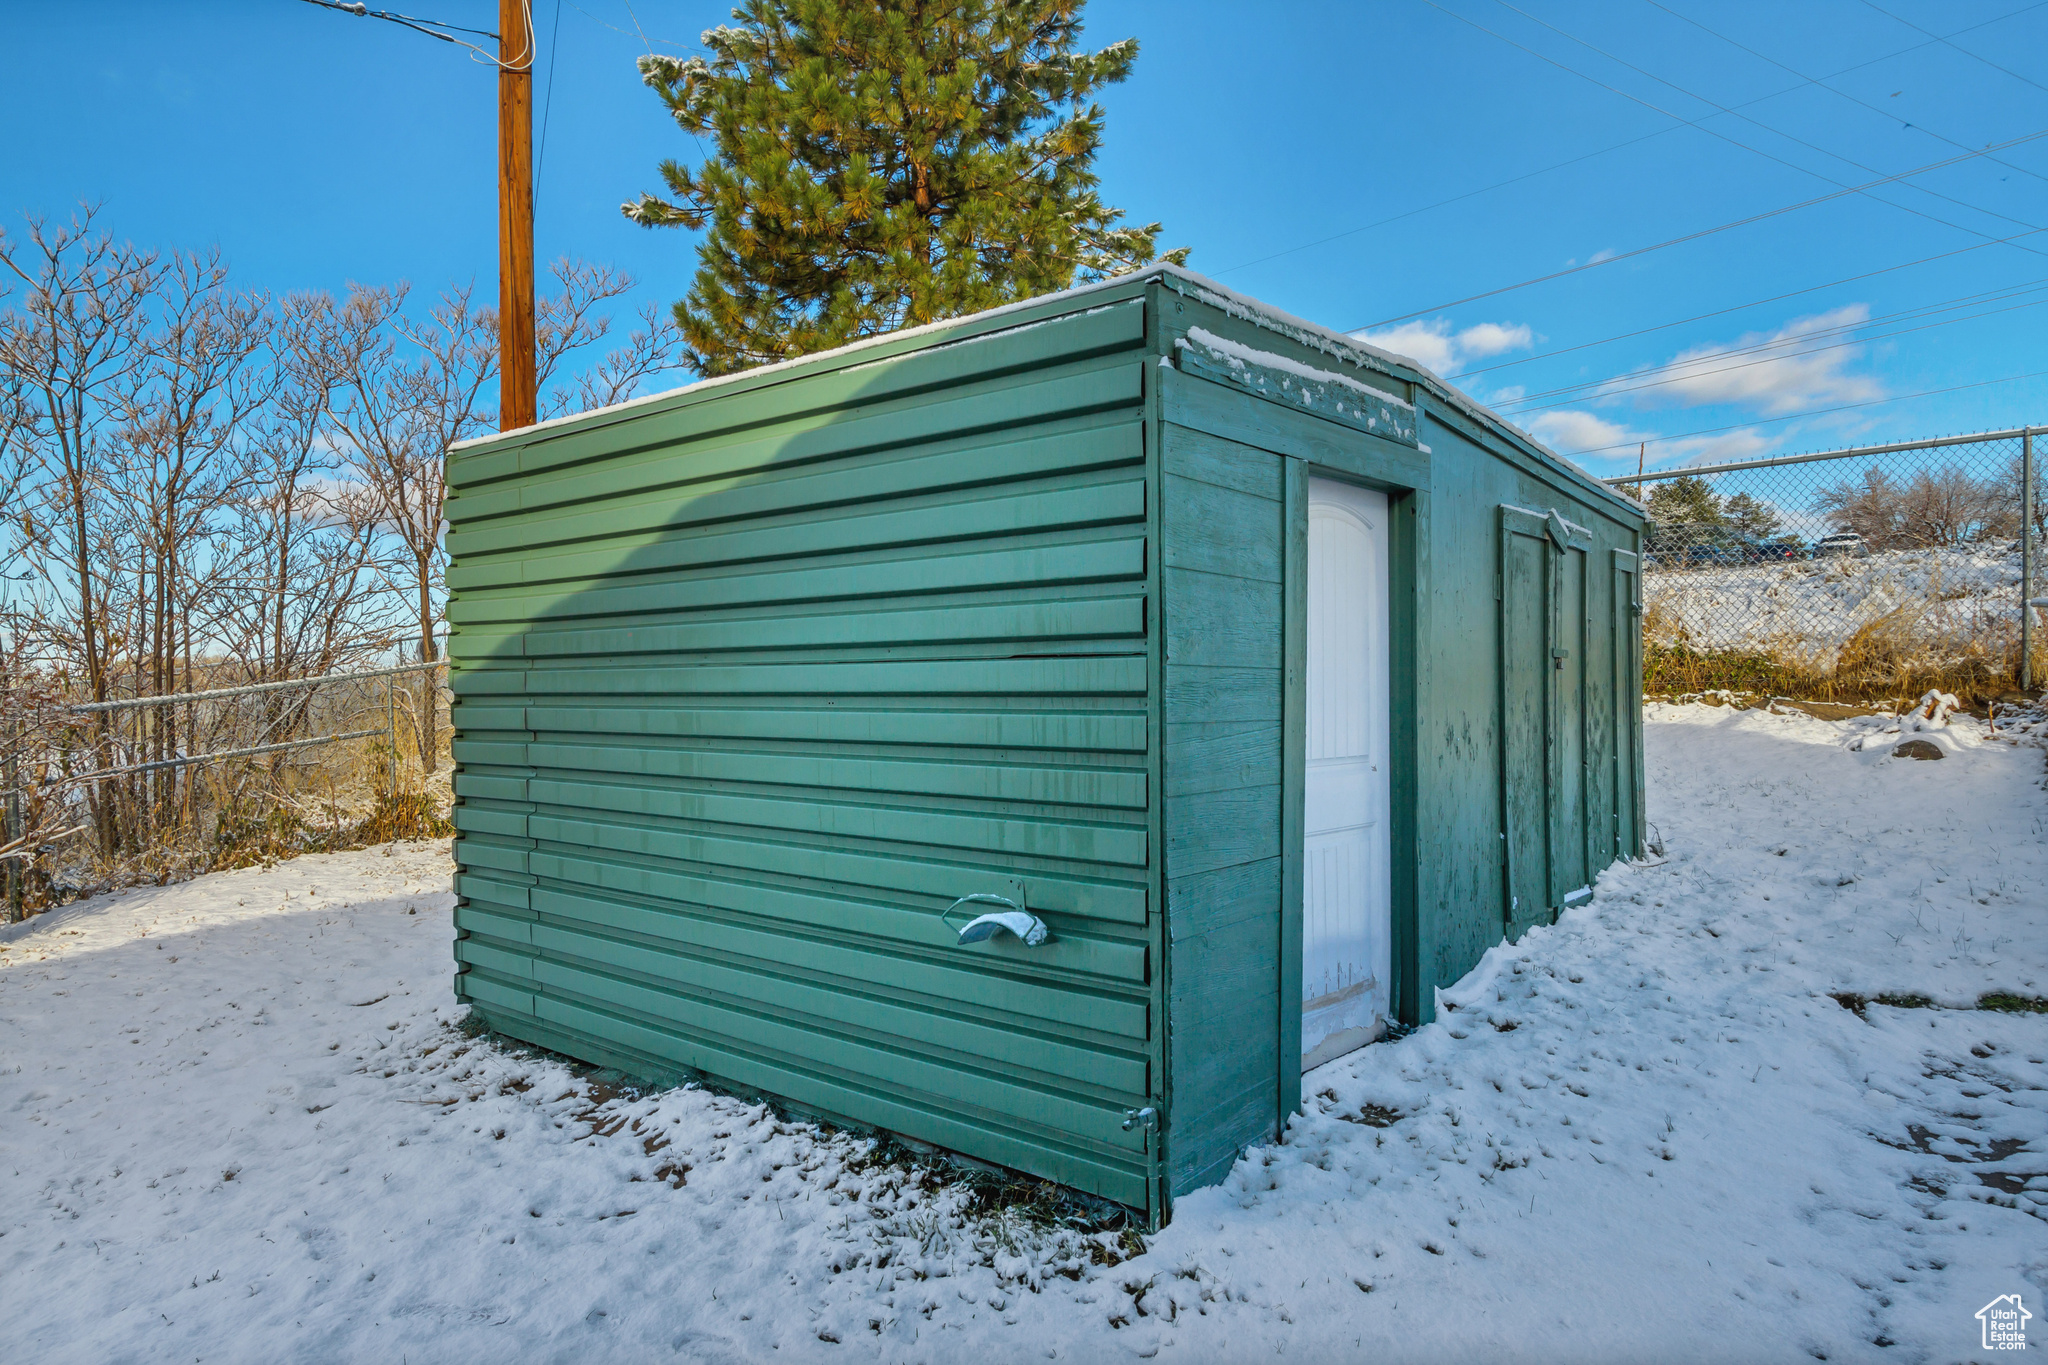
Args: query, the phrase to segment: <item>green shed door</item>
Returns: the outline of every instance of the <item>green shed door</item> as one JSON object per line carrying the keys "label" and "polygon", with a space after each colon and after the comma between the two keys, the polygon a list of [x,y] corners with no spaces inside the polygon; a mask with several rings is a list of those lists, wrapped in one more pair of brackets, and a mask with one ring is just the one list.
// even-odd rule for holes
{"label": "green shed door", "polygon": [[1582,899],[1594,865],[1589,842],[1594,835],[1590,795],[1590,754],[1587,695],[1589,636],[1585,620],[1589,572],[1587,547],[1567,543],[1554,546],[1557,594],[1551,618],[1551,673],[1553,684],[1553,802],[1550,907],[1558,907]]}
{"label": "green shed door", "polygon": [[1511,935],[1547,919],[1550,880],[1549,723],[1550,696],[1549,625],[1552,602],[1552,547],[1542,515],[1511,507],[1501,508],[1500,569],[1499,691],[1502,708],[1502,826],[1504,842],[1504,919]]}
{"label": "green shed door", "polygon": [[1558,908],[1582,899],[1595,860],[1589,842],[1588,643],[1586,622],[1589,534],[1557,514],[1504,505],[1500,510],[1499,677],[1504,867],[1504,921],[1511,937],[1533,924],[1550,922]]}
{"label": "green shed door", "polygon": [[1617,549],[1612,551],[1613,607],[1612,619],[1613,705],[1617,720],[1614,738],[1615,762],[1611,858],[1629,857],[1637,852],[1642,806],[1637,734],[1641,715],[1638,699],[1641,683],[1641,606],[1638,557],[1634,553]]}

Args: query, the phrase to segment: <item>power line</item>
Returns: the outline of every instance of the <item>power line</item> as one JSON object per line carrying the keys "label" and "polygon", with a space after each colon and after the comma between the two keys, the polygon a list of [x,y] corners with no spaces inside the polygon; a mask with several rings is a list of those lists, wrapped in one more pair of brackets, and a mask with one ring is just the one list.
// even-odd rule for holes
{"label": "power line", "polygon": [[[1828,80],[1909,54],[1979,29],[1997,24],[2042,7],[2048,0],[2035,0],[2033,2],[1989,19],[1951,31],[1946,35],[1929,35],[1928,41],[1843,68],[1820,79]],[[1918,30],[1924,34],[1928,30]]]}
{"label": "power line", "polygon": [[2024,233],[2012,238],[1974,244],[1932,256],[1691,316],[1611,336],[1459,372],[1459,379],[1535,362],[1708,319],[1858,281],[1977,251],[2036,233]]}
{"label": "power line", "polygon": [[1636,257],[1858,193],[1863,190],[1915,176],[2048,136],[2048,130],[2042,130],[1971,152],[1966,153],[1855,186],[1652,244],[1458,299],[1344,330],[1353,333],[1409,320]]}
{"label": "power line", "polygon": [[[1499,6],[1521,16],[1583,48],[1686,96],[1777,136],[1868,173],[1875,174],[1879,168],[1862,163],[1779,129],[1680,85],[1581,38],[1505,0],[1493,0]],[[1703,121],[1692,124],[1702,132],[1775,163],[1841,187],[1844,182],[1705,127]],[[1552,62],[1567,71],[1675,120],[1680,115],[1621,90],[1566,64]],[[2025,227],[2040,226],[1960,200],[1923,186],[1908,186],[1936,198]],[[1869,194],[1871,199],[1953,228],[1989,238],[1991,234],[1948,221],[1885,198]],[[1533,49],[1521,48],[1535,56]],[[1493,34],[1512,43],[1504,35]]]}
{"label": "power line", "polygon": [[372,18],[394,22],[449,42],[458,41],[442,30],[471,33],[497,40],[501,37],[498,33],[435,20],[414,17],[381,10],[370,10],[366,4],[353,0],[345,3],[340,0],[306,0],[307,3],[361,17]]}
{"label": "power line", "polygon": [[551,114],[552,84],[556,68],[562,0],[556,0],[555,16],[551,35],[548,73],[540,140],[534,176],[534,195],[537,209],[538,191],[544,166],[548,127]]}
{"label": "power line", "polygon": [[653,52],[653,46],[639,20],[630,0],[621,0],[638,35],[650,54]]}
{"label": "power line", "polygon": [[[1652,102],[1630,93],[1587,73],[1538,51],[1480,23],[1434,0],[1422,0],[1427,5],[1453,17],[1470,26],[1526,53],[1560,70],[1573,75],[1600,88],[1672,119],[1684,122],[1679,115]],[[1839,186],[1842,182],[1740,141],[1716,130],[1706,127],[1703,119],[1689,123],[1700,131],[1738,148],[1800,172]],[[1518,9],[1504,0],[1496,0],[1502,7],[1524,16],[1572,41],[1614,61],[1664,84],[1670,85],[1673,84],[1653,75],[1557,28]],[[1969,231],[1988,238],[1990,234],[1967,228],[1962,225],[1935,218],[1931,215],[1870,194],[1873,201],[1889,205],[1959,230]],[[1676,89],[1690,97],[1712,105],[1723,112],[1732,112],[1705,99],[1679,87],[1672,85],[1672,89]],[[1827,154],[1824,149],[1813,148]],[[1766,127],[1766,131],[1777,132]],[[1856,192],[1863,192],[1860,186]],[[1813,144],[1803,144],[1811,147]]]}
{"label": "power line", "polygon": [[1625,449],[1628,445],[1641,444],[1647,439],[1668,442],[1721,433],[1742,428],[1774,424],[1804,418],[2000,384],[2048,375],[2048,369],[1927,390],[1879,399],[1796,413],[1672,435],[1637,439],[1568,453],[1571,458]]}
{"label": "power line", "polygon": [[[1906,120],[1880,107],[1825,82],[1833,77],[1813,78],[1765,53],[1702,23],[1658,0],[1643,0],[1648,4],[1697,29],[1758,59],[1798,77],[1807,84],[1813,85],[1906,128],[1912,128],[1958,149],[1966,149],[1968,145],[1936,132],[1922,123]],[[2019,164],[1988,158],[1995,163],[2038,179],[2048,180],[2047,176]]]}
{"label": "power line", "polygon": [[[640,27],[637,17],[628,5],[628,11],[635,26],[634,30],[624,29],[599,18],[573,0],[566,0],[570,7],[599,26],[628,37],[637,37],[649,53],[653,53],[656,44],[687,51],[702,51],[701,47],[665,38],[653,38]],[[2039,3],[2048,3],[2048,0],[2039,0]]]}
{"label": "power line", "polygon": [[[1778,335],[1766,340],[1714,352],[1714,356],[1723,357],[1762,352],[1797,341],[1834,333],[1852,331],[1896,321],[1909,320],[1966,307],[2004,300],[2048,286],[2048,278],[2040,278],[1920,304],[1850,322],[1836,323]],[[1594,388],[1612,381],[1604,379],[1576,382],[1553,389],[1524,395],[1521,401],[1587,388]],[[1689,359],[1681,359],[1629,372],[1612,378],[1631,378],[1691,363]]]}
{"label": "power line", "polygon": [[1676,128],[1665,128],[1639,137],[1560,162],[1465,193],[1261,257],[1208,273],[1213,278],[1274,260],[1457,203],[1649,140],[1672,133]]}
{"label": "power line", "polygon": [[530,69],[535,47],[535,36],[530,3],[525,6],[526,21],[525,48],[522,56],[508,63],[501,55],[454,36],[458,32],[478,35],[499,42],[502,51],[503,37],[496,32],[381,10],[373,10],[359,0],[304,0],[309,4],[358,17],[383,20],[467,49],[472,60],[504,70],[520,71]]}
{"label": "power line", "polygon": [[[2001,308],[1994,308],[1862,337],[1846,335],[1872,325],[1873,320],[1791,336],[1745,348],[1705,354],[1630,373],[1528,396],[1510,405],[1517,414],[1546,410],[1585,400],[1588,391],[1606,390],[1600,396],[1630,393],[1797,358],[2041,305],[2042,299]],[[1782,348],[1803,339],[1808,340],[1832,334],[1846,338],[1797,351]],[[1698,369],[1699,364],[1747,356],[1759,357],[1710,369]],[[1668,376],[1618,388],[1608,387],[1624,380],[1663,373]],[[2005,302],[2029,292],[2039,292],[2039,288],[2016,291],[1980,302]],[[1933,306],[1917,315],[1923,317],[1949,310]],[[1555,398],[1551,402],[1534,403],[1536,398]],[[1554,397],[1569,392],[1572,397]]]}
{"label": "power line", "polygon": [[[1800,351],[1787,351],[1787,347],[1829,336],[1844,336],[1888,323],[1911,322],[1969,307],[2003,302],[2039,291],[2048,281],[2030,281],[2025,285],[1990,291],[1869,318],[1792,333],[1753,344],[1683,357],[1659,365],[1525,395],[1505,403],[1528,410],[1558,406],[1559,402],[1539,403],[1535,400],[1599,390],[1621,381],[1669,373],[1676,377],[1670,380],[1656,380],[1617,392],[1626,392],[1704,374],[1722,373],[1721,369],[1704,371],[1695,368],[1701,363],[1752,356],[1765,357],[1759,363],[1795,357],[1924,329],[1912,326],[1870,337],[1846,340]],[[2007,309],[1988,309],[1931,326],[1991,315]],[[1580,400],[1566,397],[1563,402]]]}
{"label": "power line", "polygon": [[2041,90],[2048,91],[2048,87],[2021,74],[1950,42],[1948,38],[1936,35],[1914,23],[1868,0],[1861,0],[1866,6],[1942,44],[1991,68]]}
{"label": "power line", "polygon": [[[1680,127],[1692,127],[1705,120],[1682,121],[1677,126],[1665,128],[1444,200],[1235,265],[1207,272],[1214,277],[1248,268],[1396,222],[1415,215],[1460,202],[1557,170],[1675,132]],[[1807,83],[1820,83],[1933,46],[1947,38],[1934,38],[1833,71],[1820,78],[1800,78]],[[2048,0],[2033,0],[2029,4],[1951,32],[1948,39],[2008,20],[2047,5]],[[1739,104],[1732,109],[1748,108],[1802,88],[1793,85]],[[570,5],[600,24],[604,24],[570,1]]]}

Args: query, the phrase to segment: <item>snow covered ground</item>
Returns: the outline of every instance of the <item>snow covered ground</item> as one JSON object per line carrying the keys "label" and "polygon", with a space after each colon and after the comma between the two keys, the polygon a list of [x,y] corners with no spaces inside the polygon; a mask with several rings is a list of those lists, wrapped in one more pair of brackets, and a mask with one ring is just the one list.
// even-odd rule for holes
{"label": "snow covered ground", "polygon": [[[562,1065],[464,1038],[450,994],[445,848],[370,849],[92,900],[0,934],[0,1305],[7,1358],[26,1361],[1024,1360],[1953,1361],[1980,1357],[1976,1310],[2014,1292],[2038,1315],[2048,1283],[2048,1016],[1968,1009],[1987,991],[2048,996],[2048,853],[2042,753],[1951,728],[1939,763],[1894,759],[1876,724],[1660,705],[1649,712],[1650,794],[1666,860],[1607,872],[1592,903],[1484,960],[1430,1027],[1318,1069],[1283,1144],[1249,1153],[1222,1186],[1187,1197],[1145,1253],[1112,1265],[1114,1241],[962,1214],[965,1192],[872,1160],[871,1145],[697,1090],[609,1097]],[[1942,1008],[1843,1007],[1834,994],[1926,996]]]}
{"label": "snow covered ground", "polygon": [[1991,646],[2016,634],[2020,559],[2000,549],[1970,547],[1889,552],[1862,558],[1835,558],[1714,568],[1649,570],[1642,588],[1660,638],[1674,638],[1681,629],[1696,648],[1735,648],[1803,654],[1825,664],[1864,625],[1899,610],[1903,627],[1936,652]]}

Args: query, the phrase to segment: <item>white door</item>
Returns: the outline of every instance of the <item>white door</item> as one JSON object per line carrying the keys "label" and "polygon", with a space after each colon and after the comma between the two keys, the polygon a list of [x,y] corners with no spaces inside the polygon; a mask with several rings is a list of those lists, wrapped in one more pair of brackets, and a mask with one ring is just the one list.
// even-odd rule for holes
{"label": "white door", "polygon": [[1387,501],[1383,494],[1329,481],[1309,481],[1302,1045],[1304,1071],[1371,1041],[1382,1033],[1390,1009],[1391,913],[1389,833],[1389,718]]}

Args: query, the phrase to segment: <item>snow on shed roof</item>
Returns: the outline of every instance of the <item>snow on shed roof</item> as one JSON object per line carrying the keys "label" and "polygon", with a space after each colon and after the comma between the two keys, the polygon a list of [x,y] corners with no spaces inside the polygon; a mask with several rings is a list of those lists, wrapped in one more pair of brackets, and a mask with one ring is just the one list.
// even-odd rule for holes
{"label": "snow on shed roof", "polygon": [[1400,380],[1406,378],[1391,367],[1405,368],[1438,398],[1486,425],[1505,431],[1559,468],[1628,510],[1640,512],[1638,505],[1498,413],[1459,390],[1415,360],[1372,345],[1360,339],[1288,313],[1179,266],[1160,261],[1127,274],[969,314],[859,339],[843,346],[692,383],[605,407],[548,419],[523,427],[455,443],[451,452],[641,408],[685,395],[854,355],[882,345],[961,327],[1155,278],[1182,293],[1311,348]]}

